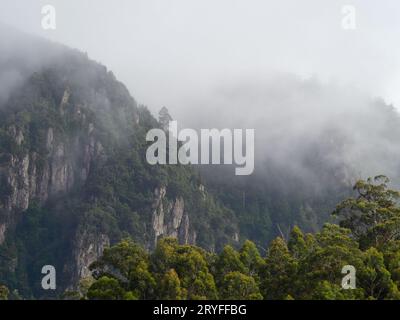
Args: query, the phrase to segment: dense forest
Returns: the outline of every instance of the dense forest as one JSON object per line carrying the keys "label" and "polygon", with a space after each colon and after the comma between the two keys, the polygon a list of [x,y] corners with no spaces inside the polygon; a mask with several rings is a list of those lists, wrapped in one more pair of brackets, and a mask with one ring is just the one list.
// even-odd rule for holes
{"label": "dense forest", "polygon": [[[340,225],[325,224],[320,232],[304,234],[297,226],[293,228],[288,238],[278,237],[272,241],[266,249],[259,248],[251,241],[245,241],[238,250],[229,245],[225,246],[220,253],[213,253],[193,245],[180,245],[174,238],[164,238],[159,240],[154,251],[150,252],[131,240],[126,239],[105,250],[103,256],[90,266],[92,273],[90,277],[81,280],[79,290],[64,292],[62,299],[169,299],[173,300],[190,299],[391,299],[400,299],[400,236],[400,208],[399,204],[400,192],[388,188],[388,177],[379,176],[372,179],[358,181],[354,186],[355,196],[340,202],[332,214],[340,218]],[[354,267],[355,286],[351,288],[342,288],[344,275],[341,270],[346,266]],[[0,297],[5,300],[10,292],[3,285],[0,289]]]}
{"label": "dense forest", "polygon": [[[87,54],[12,31],[6,31],[0,39],[1,48],[7,49],[0,57],[0,71],[18,75],[9,79],[0,99],[0,297],[11,299],[284,299],[366,298],[383,299],[398,298],[399,272],[398,193],[390,189],[386,177],[357,182],[353,191],[350,182],[382,172],[393,178],[393,189],[399,185],[398,159],[400,119],[392,107],[365,97],[354,99],[352,94],[310,82],[284,78],[245,94],[239,89],[228,93],[228,116],[210,118],[207,103],[189,110],[198,121],[200,110],[208,117],[205,127],[226,127],[214,120],[244,120],[225,124],[227,128],[242,128],[250,117],[255,122],[248,125],[256,129],[256,166],[254,174],[248,177],[233,177],[230,166],[150,165],[145,158],[147,148],[146,133],[153,128],[164,129],[165,121],[172,119],[165,107],[157,120],[146,106],[138,104],[125,86],[104,66],[90,59]],[[44,291],[41,285],[43,265],[53,265],[57,271],[57,291]],[[342,269],[346,264],[356,267],[357,287],[353,290],[342,290]],[[316,109],[328,119],[315,118]],[[262,94],[255,103],[249,97],[257,96],[259,90]],[[328,102],[325,110],[317,109]]]}
{"label": "dense forest", "polygon": [[[338,204],[333,214],[341,219],[340,225],[327,224],[316,234],[305,234],[297,227],[293,228],[288,239],[278,237],[270,243],[267,249],[260,254],[259,248],[251,241],[245,241],[239,250],[226,245],[220,254],[211,253],[195,246],[179,245],[175,239],[166,238],[159,241],[154,252],[149,253],[133,242],[126,240],[106,250],[101,258],[91,266],[94,278],[93,282],[81,292],[83,298],[92,299],[344,299],[400,299],[399,287],[400,283],[400,240],[399,235],[400,221],[399,192],[388,188],[388,179],[384,176],[379,176],[372,179],[358,181],[354,187],[356,196],[347,199]],[[356,269],[356,288],[342,289],[342,268],[349,265]]]}

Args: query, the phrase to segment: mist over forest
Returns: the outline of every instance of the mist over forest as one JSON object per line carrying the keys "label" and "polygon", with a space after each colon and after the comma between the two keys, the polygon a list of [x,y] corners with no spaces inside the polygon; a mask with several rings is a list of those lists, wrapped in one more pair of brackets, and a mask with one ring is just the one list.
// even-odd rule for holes
{"label": "mist over forest", "polygon": [[[171,10],[156,1],[140,6],[126,2],[126,12],[116,19],[117,8],[109,9],[102,0],[88,18],[77,11],[75,25],[69,25],[64,16],[72,8],[60,2],[60,29],[47,34],[32,27],[33,15],[16,24],[0,12],[0,299],[337,299],[399,299],[400,224],[399,193],[395,190],[400,188],[400,121],[396,89],[397,49],[385,50],[387,41],[378,36],[389,31],[386,22],[369,38],[364,37],[375,25],[372,4],[362,8],[361,29],[345,35],[337,25],[336,16],[328,9],[313,19],[308,19],[306,7],[298,6],[298,18],[281,28],[280,38],[272,31],[289,4],[270,4],[270,20],[237,2],[221,21],[221,3],[209,14],[207,6],[183,4],[176,0]],[[249,176],[235,176],[235,165],[156,165],[149,163],[145,153],[150,144],[145,135],[152,129],[165,130],[163,118],[177,120],[180,129],[255,129],[255,171]],[[341,267],[348,264],[358,266],[362,283],[357,290],[343,293],[340,283]],[[43,291],[40,271],[43,265],[50,265],[59,271],[59,286],[53,291]],[[126,23],[126,28],[117,28],[115,21]],[[376,280],[381,291],[370,290]],[[317,28],[325,19],[327,24],[321,30]],[[244,23],[239,27],[236,22],[241,16]],[[261,9],[266,5],[254,0]],[[79,29],[84,21],[88,28]]]}
{"label": "mist over forest", "polygon": [[[308,231],[317,231],[327,219],[336,202],[350,192],[351,187],[358,179],[383,174],[389,176],[396,187],[400,182],[398,161],[400,150],[398,112],[394,107],[356,87],[342,84],[338,81],[324,81],[315,76],[306,78],[290,73],[271,70],[261,74],[225,75],[196,90],[182,91],[179,108],[173,105],[169,107],[172,118],[178,120],[180,129],[186,127],[198,130],[205,128],[255,129],[255,170],[251,176],[243,177],[235,176],[233,168],[228,165],[197,166],[207,187],[219,194],[225,205],[238,213],[245,221],[249,207],[260,217],[260,221],[253,221],[245,232],[247,238],[262,242],[268,241],[284,230],[286,234],[296,223]],[[90,108],[105,115],[116,113],[105,92],[98,92],[92,84],[98,81],[106,67],[64,69],[68,65],[87,63],[80,61],[82,53],[58,43],[24,33],[3,24],[1,30],[2,51],[0,62],[2,69],[2,88],[0,94],[0,103],[5,104],[13,93],[18,91],[34,73],[53,69],[62,76],[59,83],[61,96],[64,85],[75,87],[84,100],[95,99]],[[119,140],[126,141],[127,136],[120,126],[108,121],[103,121],[109,131]],[[225,200],[226,188],[234,195],[234,200],[229,196]],[[157,111],[153,110],[153,116],[157,119]]]}
{"label": "mist over forest", "polygon": [[[307,158],[319,157],[319,161],[333,167],[341,167],[343,182],[364,176],[370,176],[382,173],[395,177],[398,173],[399,142],[397,138],[399,133],[398,125],[399,115],[394,107],[385,103],[381,98],[372,96],[355,88],[332,83],[323,83],[316,78],[302,79],[294,75],[282,73],[272,73],[263,77],[245,77],[241,79],[226,79],[226,83],[222,83],[185,100],[187,108],[176,112],[182,127],[205,128],[254,128],[256,132],[256,173],[261,174],[264,162],[281,167],[295,175],[313,179],[313,168],[308,166]],[[318,154],[309,154],[312,149],[319,150]]]}

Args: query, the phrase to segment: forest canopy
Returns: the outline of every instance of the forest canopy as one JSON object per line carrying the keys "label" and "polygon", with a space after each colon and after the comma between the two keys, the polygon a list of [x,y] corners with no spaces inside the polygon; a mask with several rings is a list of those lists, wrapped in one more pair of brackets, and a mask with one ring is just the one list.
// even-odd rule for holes
{"label": "forest canopy", "polygon": [[[169,299],[173,300],[192,299],[232,299],[236,300],[261,299],[400,299],[400,240],[399,225],[400,209],[398,204],[399,192],[388,188],[389,179],[384,176],[379,176],[372,179],[358,181],[354,187],[355,195],[339,203],[333,213],[340,219],[339,225],[326,223],[320,232],[304,234],[297,226],[293,228],[288,238],[276,237],[265,250],[247,240],[237,249],[229,245],[225,246],[220,253],[209,252],[195,245],[182,245],[172,238],[161,238],[153,252],[148,252],[130,239],[126,239],[105,250],[103,256],[91,266],[93,278],[81,280],[80,291],[66,293],[65,298],[94,299]],[[353,266],[355,271],[355,288],[345,289],[341,286],[344,275],[341,270],[346,266]]]}

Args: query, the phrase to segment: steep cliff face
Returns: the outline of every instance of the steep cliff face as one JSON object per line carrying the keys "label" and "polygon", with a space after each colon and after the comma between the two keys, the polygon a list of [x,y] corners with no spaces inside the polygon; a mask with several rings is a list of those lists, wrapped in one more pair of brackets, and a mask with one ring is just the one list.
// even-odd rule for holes
{"label": "steep cliff face", "polygon": [[19,289],[25,297],[39,297],[44,294],[40,287],[41,267],[46,264],[54,265],[60,278],[57,295],[67,288],[74,288],[82,277],[90,275],[89,267],[102,253],[105,247],[129,236],[151,250],[160,237],[173,237],[186,244],[198,244],[211,250],[216,250],[226,243],[238,241],[238,229],[231,211],[218,204],[214,198],[206,193],[200,182],[200,178],[193,168],[186,166],[153,166],[148,164],[145,158],[147,145],[145,137],[148,130],[161,126],[144,107],[139,107],[124,86],[104,67],[90,60],[84,55],[74,51],[61,51],[60,56],[44,67],[34,70],[21,85],[17,87],[0,106],[0,277],[12,288]]}
{"label": "steep cliff face", "polygon": [[188,213],[185,210],[185,202],[182,197],[178,197],[172,201],[168,200],[165,195],[167,191],[165,187],[156,188],[155,193],[155,198],[153,206],[154,209],[152,219],[152,225],[154,233],[154,246],[160,237],[173,237],[178,239],[180,243],[189,244],[196,244],[196,231],[190,228],[190,221]]}
{"label": "steep cliff face", "polygon": [[[71,52],[61,56],[59,61],[31,75],[9,95],[9,99],[0,106],[0,250],[11,251],[12,261],[28,260],[20,256],[16,247],[19,225],[27,219],[36,219],[29,208],[33,206],[46,207],[49,202],[57,203],[85,186],[93,164],[98,167],[107,160],[108,154],[103,145],[120,133],[112,128],[123,126],[112,118],[117,116],[136,125],[138,121],[136,105],[123,85],[117,82],[112,74],[107,71],[104,67],[92,62],[79,53]],[[97,258],[109,243],[107,235],[84,237],[78,235],[70,239],[72,253],[65,252],[65,256],[74,257],[66,262],[74,278],[86,275],[89,264]],[[59,206],[49,211],[49,218],[59,216],[58,212],[63,209]],[[0,261],[11,272],[15,271],[7,261]],[[38,230],[27,229],[24,233],[40,234]],[[75,221],[78,213],[71,213],[71,221]],[[68,234],[73,234],[74,230],[68,230]],[[108,112],[111,116],[103,116]]]}
{"label": "steep cliff face", "polygon": [[69,263],[64,267],[67,269],[72,266],[72,275],[71,288],[74,288],[79,281],[81,279],[89,277],[91,273],[88,267],[99,258],[102,254],[105,248],[110,247],[110,241],[109,237],[105,234],[88,234],[84,233],[82,234],[77,234],[75,242],[73,248],[73,264]]}
{"label": "steep cliff face", "polygon": [[56,132],[52,127],[43,126],[42,130],[44,135],[42,150],[38,151],[25,144],[25,137],[31,137],[33,133],[29,126],[21,127],[10,125],[6,131],[10,139],[19,149],[17,153],[6,152],[2,153],[3,160],[0,165],[0,179],[2,186],[7,192],[3,194],[0,203],[0,207],[3,217],[0,227],[0,245],[5,240],[5,233],[9,225],[16,222],[19,214],[26,210],[34,200],[43,205],[51,197],[68,193],[74,186],[83,185],[87,179],[92,161],[99,161],[105,156],[101,142],[96,138],[94,125],[86,120],[85,114],[80,111],[78,107],[72,105],[67,111],[63,108],[68,102],[68,96],[64,95],[58,111],[62,117],[72,116],[80,123],[80,127],[87,135],[77,135],[63,136],[63,132],[59,128]]}

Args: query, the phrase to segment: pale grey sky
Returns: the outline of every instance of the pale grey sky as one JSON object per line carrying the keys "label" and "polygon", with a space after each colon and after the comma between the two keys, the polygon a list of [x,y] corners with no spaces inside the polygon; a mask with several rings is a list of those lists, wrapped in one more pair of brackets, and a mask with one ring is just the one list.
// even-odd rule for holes
{"label": "pale grey sky", "polygon": [[[262,76],[272,70],[292,72],[303,77],[316,76],[324,81],[333,81],[358,87],[372,95],[380,96],[400,109],[400,2],[395,0],[323,1],[317,0],[97,0],[2,0],[0,6],[0,20],[19,29],[46,37],[87,52],[90,57],[108,66],[128,87],[135,98],[141,103],[147,104],[152,110],[158,110],[163,104],[172,109],[184,108],[187,96],[200,93],[208,87],[227,79]],[[57,30],[44,32],[41,27],[41,7],[46,4],[54,5],[57,13]],[[353,5],[356,9],[356,30],[343,30],[341,23],[343,16],[341,10],[344,5]]]}

